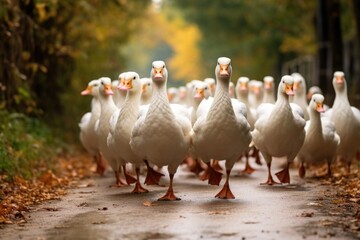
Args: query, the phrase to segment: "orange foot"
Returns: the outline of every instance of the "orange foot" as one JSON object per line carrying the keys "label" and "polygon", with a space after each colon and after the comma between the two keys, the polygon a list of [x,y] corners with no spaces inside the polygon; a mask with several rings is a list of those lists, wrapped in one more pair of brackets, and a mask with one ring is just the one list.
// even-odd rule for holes
{"label": "orange foot", "polygon": [[124,171],[125,178],[127,185],[129,185],[135,183],[136,183],[136,178],[135,178],[127,173],[128,172]]}
{"label": "orange foot", "polygon": [[225,199],[235,199],[235,197],[231,191],[228,183],[225,183],[221,191],[215,196],[216,198]]}
{"label": "orange foot", "polygon": [[259,184],[262,185],[274,185],[281,184],[273,180],[272,176],[270,175],[269,174],[268,179],[266,182],[262,183]]}
{"label": "orange foot", "polygon": [[145,161],[145,162],[147,166],[147,174],[144,183],[148,185],[159,185],[160,178],[165,175],[156,171],[149,165],[147,161]]}
{"label": "orange foot", "polygon": [[204,180],[208,180],[208,184],[213,185],[219,185],[223,174],[219,172],[212,168],[210,164],[208,164],[208,168],[206,169],[204,173],[200,178],[200,179],[204,181]]}
{"label": "orange foot", "polygon": [[136,181],[135,186],[132,192],[133,193],[145,193],[149,192],[149,191],[140,185],[142,184],[138,181]]}
{"label": "orange foot", "polygon": [[219,161],[214,159],[212,163],[212,166],[214,170],[218,171],[222,171],[223,170],[219,163]]}
{"label": "orange foot", "polygon": [[245,165],[245,169],[241,171],[243,172],[242,173],[252,174],[255,170],[251,167],[249,163],[248,159],[247,157]]}
{"label": "orange foot", "polygon": [[279,172],[275,174],[277,176],[281,183],[290,183],[289,167],[289,162],[286,167],[282,170]]}
{"label": "orange foot", "polygon": [[174,201],[181,200],[181,199],[175,196],[173,189],[173,180],[174,174],[170,174],[170,180],[169,187],[166,194],[162,197],[157,200],[160,201]]}
{"label": "orange foot", "polygon": [[196,174],[197,175],[199,175],[203,170],[204,172],[204,170],[198,160],[199,159],[196,159],[188,158],[187,161],[188,166],[190,171]]}

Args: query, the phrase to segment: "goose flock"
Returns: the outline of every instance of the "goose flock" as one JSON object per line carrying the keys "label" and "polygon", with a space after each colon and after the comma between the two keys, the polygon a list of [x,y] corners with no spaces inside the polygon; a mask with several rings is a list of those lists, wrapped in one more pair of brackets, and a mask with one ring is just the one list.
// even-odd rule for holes
{"label": "goose flock", "polygon": [[[328,167],[328,174],[331,175],[331,164],[337,157],[343,159],[347,164],[349,171],[352,160],[359,156],[360,148],[360,111],[349,103],[344,72],[334,72],[333,85],[336,95],[332,108],[324,107],[324,98],[319,88],[312,87],[313,91],[306,94],[306,80],[298,73],[283,76],[277,87],[277,95],[275,96],[275,79],[270,76],[264,77],[263,81],[253,80],[243,76],[238,78],[236,84],[231,82],[232,69],[231,58],[219,57],[215,69],[215,79],[193,80],[180,88],[167,88],[168,72],[164,61],[153,61],[149,78],[141,78],[137,73],[132,71],[121,73],[118,79],[113,81],[106,76],[89,82],[87,88],[80,94],[92,96],[91,112],[84,114],[79,124],[80,130],[80,140],[83,146],[94,159],[97,165],[97,172],[102,176],[109,163],[115,175],[114,187],[135,184],[132,193],[144,193],[149,192],[140,181],[141,170],[146,167],[145,185],[156,185],[164,174],[157,171],[166,165],[170,180],[167,192],[159,200],[180,200],[174,193],[173,182],[177,169],[181,164],[188,164],[189,169],[211,185],[219,185],[222,178],[222,168],[218,162],[225,161],[226,180],[221,190],[214,196],[223,199],[235,199],[230,187],[230,174],[235,163],[244,157],[246,162],[244,172],[250,174],[254,171],[249,162],[249,156],[253,156],[257,164],[261,165],[261,158],[265,160],[268,170],[267,180],[262,185],[290,184],[289,166],[295,159],[299,164],[299,176],[304,178],[306,166],[326,163]],[[271,162],[282,156],[288,161],[283,170],[275,174],[280,182],[275,181],[271,172]],[[136,176],[132,176],[128,170],[129,165],[135,170]]]}

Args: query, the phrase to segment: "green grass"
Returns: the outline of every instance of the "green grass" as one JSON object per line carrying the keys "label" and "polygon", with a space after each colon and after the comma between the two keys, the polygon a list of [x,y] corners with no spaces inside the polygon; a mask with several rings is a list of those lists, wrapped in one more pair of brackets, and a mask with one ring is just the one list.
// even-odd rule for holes
{"label": "green grass", "polygon": [[43,123],[36,119],[28,117],[19,113],[9,113],[5,111],[0,111],[0,174],[8,175],[11,178],[16,175],[26,178],[30,178],[39,175],[45,169],[51,168],[53,164],[59,144],[59,140],[54,137],[50,128]]}

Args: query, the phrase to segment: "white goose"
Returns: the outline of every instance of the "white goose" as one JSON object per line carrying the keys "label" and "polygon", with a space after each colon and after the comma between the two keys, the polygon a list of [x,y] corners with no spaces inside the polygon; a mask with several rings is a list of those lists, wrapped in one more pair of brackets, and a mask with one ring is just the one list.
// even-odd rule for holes
{"label": "white goose", "polygon": [[180,110],[188,114],[187,109],[181,110],[179,105],[177,105],[179,112],[175,113],[169,103],[166,90],[168,74],[164,61],[154,61],[152,64],[151,76],[153,81],[153,94],[151,102],[147,111],[141,111],[133,129],[130,144],[132,149],[141,159],[146,160],[158,166],[168,166],[170,181],[168,190],[166,194],[157,200],[181,200],[175,196],[173,189],[173,178],[178,167],[187,156],[190,144],[191,121],[189,116],[185,117],[179,114]]}
{"label": "white goose", "polygon": [[274,78],[271,76],[266,76],[263,78],[264,86],[264,91],[263,102],[266,103],[275,103],[275,87]]}
{"label": "white goose", "polygon": [[205,78],[204,81],[206,83],[209,85],[211,94],[211,96],[212,98],[215,94],[216,83],[214,78]]}
{"label": "white goose", "polygon": [[100,80],[93,80],[88,83],[87,88],[81,92],[81,95],[92,95],[93,97],[91,104],[91,112],[84,114],[79,124],[80,130],[80,140],[82,144],[89,154],[94,157],[97,167],[96,172],[100,174],[100,175],[104,175],[107,166],[107,162],[102,157],[99,150],[98,139],[97,135],[95,131],[95,125],[100,116],[101,106],[99,100],[99,92]]}
{"label": "white goose", "polygon": [[[119,165],[124,165],[128,162],[132,163],[135,167],[137,177],[135,187],[132,193],[141,193],[149,191],[142,187],[139,180],[140,166],[143,162],[143,160],[134,154],[129,144],[132,130],[138,115],[140,109],[141,93],[142,88],[141,85],[141,81],[138,74],[135,72],[127,72],[123,75],[123,79],[118,87],[119,90],[127,92],[125,100],[119,112],[114,113],[110,122],[111,126],[111,130],[108,137],[108,145],[111,150],[115,152],[117,160],[120,162]],[[124,169],[125,173],[126,171],[125,167]]]}
{"label": "white goose", "polygon": [[117,88],[119,85],[123,80],[123,79],[125,72],[119,74],[118,80],[116,80],[112,81],[112,89],[114,94],[113,95],[113,100],[115,104],[118,108],[121,108],[122,105],[125,100],[126,96],[126,92],[122,91],[119,91]]}
{"label": "white goose", "polygon": [[152,94],[152,82],[151,78],[141,78],[141,105],[145,105],[150,103]]}
{"label": "white goose", "polygon": [[345,77],[343,72],[338,71],[334,73],[333,81],[332,81],[336,96],[332,108],[325,113],[335,124],[336,130],[340,137],[340,143],[338,149],[337,155],[344,159],[348,165],[348,172],[350,172],[351,163],[356,154],[359,150],[360,142],[360,112],[357,108],[350,106],[347,94],[347,87]]}
{"label": "white goose", "polygon": [[306,96],[307,92],[306,82],[304,78],[301,74],[297,73],[293,73],[291,76],[294,78],[294,83],[293,87],[294,93],[293,99],[290,101],[301,107],[303,111],[305,120],[309,120],[308,105]]}
{"label": "white goose", "polygon": [[101,84],[99,90],[99,97],[101,106],[101,110],[100,117],[96,124],[95,128],[98,136],[99,146],[100,151],[105,158],[109,163],[115,174],[116,182],[116,186],[121,186],[125,185],[120,178],[120,174],[121,166],[116,158],[116,156],[109,148],[107,143],[108,133],[109,135],[110,126],[109,121],[113,113],[118,109],[114,102],[112,97],[113,93],[112,86],[110,78],[106,77],[99,78]]}
{"label": "white goose", "polygon": [[[236,86],[236,95],[238,100],[246,105],[247,113],[247,119],[250,125],[252,130],[254,126],[256,118],[256,109],[251,107],[250,106],[248,98],[249,92],[249,81],[250,81],[248,77],[239,77]],[[249,152],[245,153],[246,160],[245,161],[245,168],[241,171],[244,173],[250,174],[254,172],[255,170],[251,166],[249,162]],[[260,165],[261,165],[260,157],[259,154],[258,150],[254,147],[252,157],[253,155],[256,159],[256,163]]]}
{"label": "white goose", "polygon": [[250,81],[249,82],[249,93],[248,100],[251,108],[257,109],[258,106],[262,103],[263,103],[263,98],[264,94],[263,85],[264,85],[262,81],[256,80],[252,80]]}
{"label": "white goose", "polygon": [[192,101],[191,118],[192,126],[196,121],[197,117],[196,113],[199,106],[203,99],[207,99],[210,97],[211,91],[210,93],[210,88],[208,84],[202,81],[198,80],[193,80],[192,83],[193,83],[193,87],[191,97],[192,95]]}
{"label": "white goose", "polygon": [[310,120],[306,122],[305,131],[306,131],[306,135],[304,143],[301,149],[298,154],[298,158],[300,162],[299,171],[299,176],[304,178],[305,174],[305,168],[304,163],[316,164],[320,164],[325,161],[328,165],[328,175],[331,176],[331,164],[334,160],[336,156],[336,151],[338,146],[340,142],[340,138],[335,129],[335,124],[329,119],[325,117],[321,117],[320,113],[324,113],[323,103],[324,99],[323,95],[319,94],[314,94],[311,99],[309,105],[309,110]]}
{"label": "white goose", "polygon": [[276,174],[279,179],[282,183],[290,183],[289,164],[293,161],[300,149],[305,139],[305,132],[304,128],[305,124],[305,120],[301,116],[301,109],[293,110],[289,103],[288,95],[293,95],[293,77],[286,75],[281,78],[278,88],[277,100],[275,104],[265,103],[261,104],[257,109],[258,117],[255,123],[255,128],[252,132],[253,141],[255,145],[261,152],[267,164],[268,170],[268,179],[264,184],[272,185],[272,184],[276,183],[273,179],[271,173],[271,167],[272,157],[281,157],[286,156],[288,164],[283,170]]}
{"label": "white goose", "polygon": [[228,91],[232,68],[230,59],[226,57],[219,57],[217,63],[215,70],[215,75],[217,80],[216,87],[215,96],[207,100],[203,100],[198,109],[198,118],[193,127],[193,150],[196,156],[198,156],[208,165],[207,172],[209,175],[209,184],[218,185],[221,180],[221,173],[215,171],[210,164],[210,159],[221,159],[226,160],[226,171],[227,175],[225,184],[221,191],[215,196],[224,199],[231,199],[235,198],[230,189],[229,182],[230,173],[234,164],[244,152],[248,150],[249,144],[251,140],[250,126],[246,118],[246,106],[238,101],[230,98]]}

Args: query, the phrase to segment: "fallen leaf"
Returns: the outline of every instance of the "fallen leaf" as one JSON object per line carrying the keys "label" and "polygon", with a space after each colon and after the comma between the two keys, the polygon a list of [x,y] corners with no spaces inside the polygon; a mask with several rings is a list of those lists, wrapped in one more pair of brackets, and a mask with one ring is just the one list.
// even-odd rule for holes
{"label": "fallen leaf", "polygon": [[149,201],[150,200],[145,200],[143,203],[144,206],[149,207],[159,205],[157,203]]}

